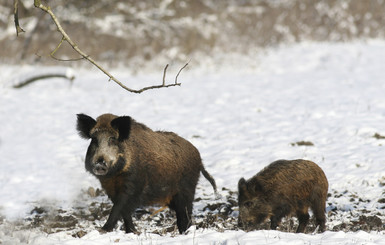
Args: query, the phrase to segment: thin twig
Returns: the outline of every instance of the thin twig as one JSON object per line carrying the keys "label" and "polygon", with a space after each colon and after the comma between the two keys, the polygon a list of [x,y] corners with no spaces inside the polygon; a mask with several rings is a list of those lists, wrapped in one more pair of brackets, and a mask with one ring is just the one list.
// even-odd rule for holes
{"label": "thin twig", "polygon": [[135,93],[141,93],[146,90],[160,88],[165,88],[175,86],[179,86],[182,84],[177,83],[177,79],[181,71],[186,67],[188,63],[183,67],[179,71],[176,77],[174,84],[165,84],[165,75],[168,64],[165,68],[163,76],[163,82],[161,85],[157,85],[146,87],[139,89],[133,89],[129,88],[113,76],[95,61],[88,55],[81,50],[79,48],[71,39],[66,32],[65,32],[56,16],[54,14],[49,6],[46,6],[41,3],[41,0],[34,0],[34,6],[40,9],[49,14],[57,27],[57,30],[63,35],[62,40],[67,41],[74,50],[85,59],[95,66],[106,75],[109,77],[109,80],[112,80],[124,89],[130,92]]}
{"label": "thin twig", "polygon": [[166,73],[168,66],[168,64],[167,64],[164,69],[163,76],[163,81],[162,85],[165,85],[165,81]]}
{"label": "thin twig", "polygon": [[50,57],[58,61],[68,62],[69,61],[78,61],[83,59],[84,58],[70,59],[62,59],[55,57],[55,54],[57,51],[61,46],[61,45],[65,40],[64,36],[63,36],[60,42],[54,50],[50,53]]}
{"label": "thin twig", "polygon": [[81,58],[67,59],[61,59],[56,57],[52,55],[50,55],[51,58],[58,61],[65,62],[70,62],[83,60],[85,58]]}
{"label": "thin twig", "polygon": [[61,46],[61,45],[65,39],[64,38],[63,36],[60,42],[57,46],[50,54],[51,57],[55,56],[54,55]]}
{"label": "thin twig", "polygon": [[14,20],[16,29],[16,33],[18,37],[19,33],[26,32],[20,27],[19,23],[18,14],[18,0],[14,0]]}
{"label": "thin twig", "polygon": [[178,72],[175,78],[175,85],[181,85],[179,84],[181,83],[178,84],[177,82],[177,78],[178,80],[179,75],[183,69],[187,67],[189,63],[186,63]]}
{"label": "thin twig", "polygon": [[64,40],[65,42],[66,40],[63,36],[60,42],[54,50],[50,53],[50,57],[58,61],[68,62],[69,61],[78,61],[84,59],[84,58],[68,59],[61,59],[56,57],[55,54],[59,49],[61,46]]}

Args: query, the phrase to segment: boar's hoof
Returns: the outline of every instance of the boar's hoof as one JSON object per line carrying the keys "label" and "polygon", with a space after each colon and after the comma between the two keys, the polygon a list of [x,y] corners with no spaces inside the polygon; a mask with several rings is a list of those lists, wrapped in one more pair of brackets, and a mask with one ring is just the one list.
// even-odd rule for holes
{"label": "boar's hoof", "polygon": [[100,233],[102,233],[102,234],[107,232],[111,232],[114,228],[115,227],[105,224],[101,229]]}
{"label": "boar's hoof", "polygon": [[102,228],[99,228],[97,229],[100,234],[105,234],[108,232]]}

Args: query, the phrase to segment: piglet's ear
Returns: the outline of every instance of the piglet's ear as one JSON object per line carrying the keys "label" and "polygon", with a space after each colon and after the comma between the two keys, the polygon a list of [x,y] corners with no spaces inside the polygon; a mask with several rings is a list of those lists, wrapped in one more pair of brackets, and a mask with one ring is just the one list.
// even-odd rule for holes
{"label": "piglet's ear", "polygon": [[254,192],[258,193],[259,192],[264,192],[264,190],[263,186],[260,181],[258,177],[254,177],[250,182],[250,187],[248,188],[252,188]]}
{"label": "piglet's ear", "polygon": [[115,119],[111,121],[111,126],[119,132],[119,141],[123,141],[127,139],[128,139],[130,133],[131,125],[131,117],[127,116],[124,116],[116,118]]}
{"label": "piglet's ear", "polygon": [[246,191],[247,190],[247,186],[246,181],[244,178],[241,178],[238,183],[238,191],[239,193],[243,192],[242,193]]}
{"label": "piglet's ear", "polygon": [[90,133],[91,129],[96,125],[96,121],[91,117],[84,114],[77,114],[77,129],[80,136],[85,139],[89,139],[91,138]]}

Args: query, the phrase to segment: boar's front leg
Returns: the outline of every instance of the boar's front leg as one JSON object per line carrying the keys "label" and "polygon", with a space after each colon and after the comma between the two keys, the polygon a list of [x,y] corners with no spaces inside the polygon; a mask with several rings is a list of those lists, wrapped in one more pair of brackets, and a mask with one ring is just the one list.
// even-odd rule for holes
{"label": "boar's front leg", "polygon": [[115,201],[110,213],[107,221],[103,227],[101,228],[104,230],[108,232],[112,231],[115,227],[119,218],[121,217],[121,213],[124,206],[125,206],[126,200],[122,199],[124,198],[119,198],[120,200]]}
{"label": "boar's front leg", "polygon": [[128,233],[137,233],[137,232],[132,220],[132,211],[124,210],[123,211],[123,219],[125,227],[125,232]]}
{"label": "boar's front leg", "polygon": [[116,225],[118,220],[122,217],[123,217],[126,228],[127,233],[131,232],[135,232],[135,228],[133,224],[131,214],[134,209],[132,203],[129,203],[129,199],[128,195],[121,194],[120,197],[113,200],[114,205],[113,206],[108,219],[104,226],[102,228],[103,230],[108,231],[108,232],[113,230],[114,229]]}

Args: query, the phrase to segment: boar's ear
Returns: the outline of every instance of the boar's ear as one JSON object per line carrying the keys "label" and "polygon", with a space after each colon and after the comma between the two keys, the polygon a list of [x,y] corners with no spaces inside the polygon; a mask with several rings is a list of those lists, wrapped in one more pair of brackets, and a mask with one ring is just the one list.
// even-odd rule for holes
{"label": "boar's ear", "polygon": [[96,121],[91,117],[84,114],[77,114],[77,129],[79,133],[79,134],[82,138],[87,139],[91,138],[90,133],[91,129],[96,125]]}
{"label": "boar's ear", "polygon": [[241,178],[238,183],[238,191],[239,193],[244,192],[247,190],[247,184],[245,179],[243,178]]}
{"label": "boar's ear", "polygon": [[119,141],[122,141],[128,138],[130,133],[131,125],[131,117],[127,116],[123,116],[121,117],[115,118],[115,119],[111,121],[111,126],[119,132]]}

